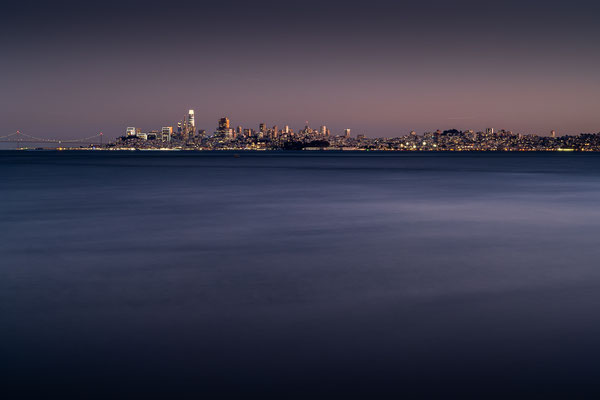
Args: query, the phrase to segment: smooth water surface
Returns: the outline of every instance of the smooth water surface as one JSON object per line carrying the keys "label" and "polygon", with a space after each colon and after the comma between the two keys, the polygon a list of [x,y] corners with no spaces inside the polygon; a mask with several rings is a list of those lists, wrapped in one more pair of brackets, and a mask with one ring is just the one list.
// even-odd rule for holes
{"label": "smooth water surface", "polygon": [[278,153],[180,152],[30,152],[0,151],[0,370],[9,390],[29,395],[118,398],[137,396],[169,398],[262,395],[309,398],[365,398],[405,394],[423,397],[533,395],[591,395],[600,391],[600,154],[353,153],[305,152]]}

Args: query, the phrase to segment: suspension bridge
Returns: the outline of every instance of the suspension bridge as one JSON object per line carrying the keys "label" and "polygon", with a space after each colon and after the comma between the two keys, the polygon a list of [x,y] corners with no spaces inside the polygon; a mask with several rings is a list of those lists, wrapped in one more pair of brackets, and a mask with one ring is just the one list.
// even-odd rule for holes
{"label": "suspension bridge", "polygon": [[102,144],[103,140],[103,133],[101,132],[95,135],[83,138],[64,139],[46,138],[40,138],[36,137],[17,131],[7,135],[0,136],[0,143],[43,143],[66,144],[86,143],[87,144]]}

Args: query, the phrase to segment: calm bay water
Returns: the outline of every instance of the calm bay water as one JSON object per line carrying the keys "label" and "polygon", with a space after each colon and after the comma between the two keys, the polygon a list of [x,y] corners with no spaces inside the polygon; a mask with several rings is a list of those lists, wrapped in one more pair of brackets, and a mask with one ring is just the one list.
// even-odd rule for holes
{"label": "calm bay water", "polygon": [[27,395],[57,393],[76,397],[181,396],[255,394],[305,398],[398,395],[447,397],[458,393],[484,397],[514,395],[596,395],[600,378],[600,155],[582,154],[265,153],[134,152],[20,152],[0,151],[0,368],[7,387]]}

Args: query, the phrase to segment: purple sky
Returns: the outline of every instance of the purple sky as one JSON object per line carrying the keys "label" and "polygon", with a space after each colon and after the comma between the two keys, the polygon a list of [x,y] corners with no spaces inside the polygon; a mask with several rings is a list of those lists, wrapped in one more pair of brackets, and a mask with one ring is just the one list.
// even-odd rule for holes
{"label": "purple sky", "polygon": [[227,1],[207,5],[202,2],[96,2],[88,5],[70,1],[18,4],[7,7],[0,17],[1,34],[0,117],[4,134],[18,130],[40,137],[86,137],[102,130],[109,138],[122,134],[127,125],[149,130],[175,124],[191,108],[196,110],[197,127],[213,132],[220,117],[227,115],[235,126],[257,127],[260,122],[301,128],[307,119],[311,126],[328,125],[335,134],[346,128],[371,136],[393,136],[438,129],[509,129],[516,132],[547,134],[554,128],[559,134],[600,131],[600,25],[595,21],[600,12],[598,2],[513,1],[495,2],[456,1],[400,2],[307,1],[290,5],[284,2],[259,0],[255,2]]}

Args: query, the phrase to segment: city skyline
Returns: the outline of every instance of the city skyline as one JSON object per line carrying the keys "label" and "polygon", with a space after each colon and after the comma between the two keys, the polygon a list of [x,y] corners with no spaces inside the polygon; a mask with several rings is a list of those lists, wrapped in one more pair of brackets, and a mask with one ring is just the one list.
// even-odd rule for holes
{"label": "city skyline", "polygon": [[[478,132],[499,131],[525,135],[532,135],[554,137],[583,134],[600,134],[600,126],[596,131],[574,133],[562,132],[552,129],[546,133],[524,132],[515,131],[506,127],[497,128],[489,126],[481,127],[474,127],[469,125],[465,128],[458,129],[455,124],[424,131],[418,131],[411,129],[403,131],[397,130],[391,131],[386,135],[379,136],[369,135],[368,131],[359,131],[355,129],[346,127],[339,129],[333,129],[323,121],[312,123],[308,120],[295,124],[291,124],[285,121],[278,123],[273,123],[258,119],[257,122],[245,124],[224,114],[205,125],[195,124],[195,109],[190,109],[187,114],[177,121],[170,121],[161,125],[155,125],[151,126],[147,123],[137,124],[132,124],[142,132],[152,132],[171,127],[175,133],[179,129],[185,133],[195,133],[202,132],[206,136],[221,133],[229,129],[235,132],[240,129],[246,130],[250,129],[259,133],[262,129],[270,130],[278,127],[280,132],[285,128],[293,132],[297,132],[308,127],[327,136],[350,136],[350,131],[354,136],[358,135],[370,138],[392,138],[405,136],[411,134],[424,134],[455,130],[463,132]],[[123,136],[123,129],[115,137]],[[319,132],[325,127],[328,132]],[[126,136],[129,128],[124,131]],[[188,122],[191,115],[191,123]]]}
{"label": "city skyline", "polygon": [[219,118],[215,131],[197,128],[194,123],[195,119],[195,111],[191,108],[186,116],[176,124],[176,129],[172,126],[164,126],[159,129],[144,131],[138,127],[130,126],[126,128],[125,134],[104,146],[90,145],[87,149],[126,150],[243,150],[322,150],[345,151],[489,151],[563,151],[596,152],[600,151],[600,133],[584,133],[577,135],[562,135],[553,130],[546,136],[527,134],[489,127],[484,130],[461,130],[453,129],[439,130],[419,134],[413,130],[409,134],[374,138],[369,137],[362,133],[357,133],[354,137],[350,128],[344,129],[342,133],[334,132],[325,124],[313,129],[306,120],[304,128],[296,130],[287,125],[282,126],[259,123],[258,128],[239,125],[234,128],[227,116]]}
{"label": "city skyline", "polygon": [[101,131],[110,137],[120,134],[122,127],[139,121],[154,127],[181,118],[181,110],[196,109],[196,126],[208,127],[225,111],[243,125],[254,125],[264,120],[280,125],[288,121],[299,126],[304,120],[321,121],[337,132],[349,127],[375,138],[414,130],[420,132],[449,128],[480,129],[491,126],[547,136],[552,129],[568,135],[600,130],[600,53],[597,40],[600,29],[594,21],[600,7],[596,2],[519,2],[511,0],[499,4],[464,1],[448,4],[437,0],[422,5],[403,2],[376,1],[366,4],[354,1],[305,2],[290,6],[262,0],[251,4],[231,0],[217,4],[110,1],[98,5],[64,1],[54,3],[10,4],[1,18],[3,62],[0,85],[3,89],[0,118],[7,133],[18,130],[48,137],[62,131],[66,137]]}
{"label": "city skyline", "polygon": [[[483,132],[493,126],[500,126],[499,130],[503,130],[525,135],[548,136],[572,136],[582,134],[595,134],[600,133],[600,124],[586,131],[565,131],[550,127],[548,131],[523,131],[512,129],[506,124],[492,124],[452,123],[453,120],[473,120],[472,118],[458,117],[449,119],[450,123],[430,129],[395,128],[381,130],[365,128],[361,129],[353,127],[349,129],[348,124],[338,123],[333,126],[323,121],[312,123],[308,120],[299,121],[295,123],[289,123],[282,119],[275,119],[280,122],[267,122],[263,119],[247,119],[243,122],[237,119],[231,124],[235,128],[240,127],[260,130],[260,125],[265,124],[269,127],[276,126],[281,127],[288,126],[295,131],[307,126],[317,129],[321,126],[327,126],[334,135],[345,135],[346,129],[370,138],[400,137],[415,132],[419,134],[432,133],[439,131],[451,130]],[[139,121],[135,123],[126,120],[124,125],[109,129],[87,130],[83,131],[79,130],[71,134],[71,138],[85,137],[102,132],[106,138],[116,138],[123,135],[129,126],[135,126],[145,132],[159,130],[163,127],[169,126],[176,130],[178,123],[182,123],[188,116],[186,114],[178,120],[171,120],[167,121],[163,118],[150,118],[150,122]],[[59,135],[60,132],[72,132],[59,129],[51,131],[28,131],[20,127],[29,125],[25,124],[17,124],[17,129],[7,130],[0,132],[5,135],[20,132],[42,138],[65,138]],[[198,121],[196,116],[192,125],[197,130],[204,130],[209,134],[218,131],[218,124],[205,117]],[[223,117],[216,117],[217,121]],[[381,134],[370,133],[374,131]]]}

